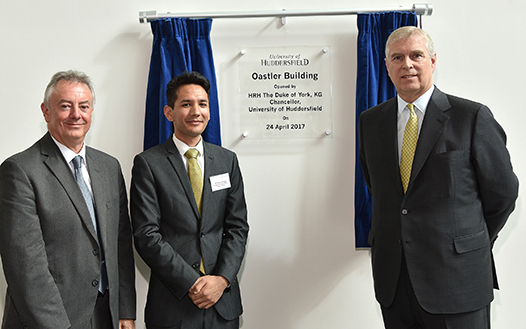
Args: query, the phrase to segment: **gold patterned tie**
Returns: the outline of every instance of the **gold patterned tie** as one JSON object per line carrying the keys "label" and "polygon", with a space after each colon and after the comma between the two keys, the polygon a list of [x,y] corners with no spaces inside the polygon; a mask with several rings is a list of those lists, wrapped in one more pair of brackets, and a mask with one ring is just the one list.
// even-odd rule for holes
{"label": "gold patterned tie", "polygon": [[410,117],[406,125],[404,133],[401,155],[400,170],[404,194],[407,190],[410,178],[414,156],[415,151],[417,142],[418,134],[418,120],[414,108],[414,104],[407,104],[407,108],[409,109],[410,113]]}
{"label": "gold patterned tie", "polygon": [[[192,188],[193,192],[197,205],[200,216],[201,215],[202,203],[203,179],[201,170],[197,161],[197,156],[199,155],[199,151],[195,148],[191,148],[184,154],[188,159],[188,174]],[[205,274],[204,264],[201,258],[200,269],[201,273]]]}
{"label": "gold patterned tie", "polygon": [[191,148],[184,154],[188,159],[188,174],[192,187],[193,192],[197,205],[200,215],[201,213],[201,202],[203,186],[202,172],[197,162],[197,156],[199,155],[199,151],[195,148]]}

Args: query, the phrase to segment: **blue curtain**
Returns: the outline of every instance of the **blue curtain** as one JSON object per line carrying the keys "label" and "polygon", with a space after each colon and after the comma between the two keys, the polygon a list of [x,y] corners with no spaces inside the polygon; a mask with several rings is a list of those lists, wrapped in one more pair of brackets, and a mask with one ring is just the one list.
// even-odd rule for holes
{"label": "blue curtain", "polygon": [[204,140],[221,146],[221,141],[216,79],[210,37],[212,19],[167,18],[155,20],[150,23],[153,35],[153,43],[147,91],[145,117],[144,150],[166,141],[173,132],[173,125],[164,116],[163,109],[166,104],[166,85],[174,77],[186,71],[196,71],[208,78],[211,84],[210,97],[210,121],[202,136]]}
{"label": "blue curtain", "polygon": [[357,20],[358,29],[357,64],[356,111],[356,133],[355,190],[355,242],[356,248],[365,248],[369,247],[367,240],[371,225],[372,200],[365,183],[359,161],[358,121],[361,113],[367,109],[396,96],[396,91],[387,73],[385,65],[385,44],[390,33],[402,26],[417,26],[417,14],[410,12],[386,12],[384,13],[359,14]]}

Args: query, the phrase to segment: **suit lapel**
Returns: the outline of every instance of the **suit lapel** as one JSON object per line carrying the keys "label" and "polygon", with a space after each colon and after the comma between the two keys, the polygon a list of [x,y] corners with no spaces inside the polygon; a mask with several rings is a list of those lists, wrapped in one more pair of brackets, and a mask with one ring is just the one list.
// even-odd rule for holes
{"label": "suit lapel", "polygon": [[199,219],[200,217],[190,181],[188,175],[187,171],[181,158],[180,152],[176,147],[171,136],[165,143],[166,150],[168,154],[167,157],[168,161],[170,162],[176,173],[179,179],[187,197],[196,217]]}
{"label": "suit lapel", "polygon": [[390,175],[394,182],[394,186],[397,186],[399,190],[403,193],[399,167],[399,163],[397,137],[397,99],[393,97],[382,110],[383,114],[379,123],[378,130],[381,135],[381,140],[384,142],[383,149],[378,151],[385,155],[386,167],[390,172]]}
{"label": "suit lapel", "polygon": [[106,187],[106,181],[104,178],[104,169],[99,161],[97,161],[96,157],[90,148],[86,148],[87,167],[91,181],[91,185],[93,196],[98,228],[104,246],[106,242],[106,210],[106,200],[108,199],[106,195],[107,191],[109,191]]}
{"label": "suit lapel", "polygon": [[422,126],[421,132],[418,141],[413,162],[412,172],[409,184],[408,191],[411,189],[412,182],[417,178],[420,171],[428,158],[450,117],[444,112],[451,108],[447,96],[435,87],[435,89],[428,105]]}
{"label": "suit lapel", "polygon": [[44,157],[44,163],[58,180],[65,190],[77,211],[82,221],[95,240],[98,241],[96,235],[87,206],[77,183],[68,164],[66,163],[62,154],[52,139],[48,132],[42,139],[41,152]]}
{"label": "suit lapel", "polygon": [[212,202],[213,200],[211,196],[212,191],[211,190],[210,176],[214,174],[214,170],[215,166],[214,161],[215,156],[214,155],[213,149],[209,147],[208,143],[203,142],[204,152],[205,159],[204,164],[205,169],[204,170],[203,194],[202,199],[202,212],[201,216],[206,219],[206,215],[209,210],[214,208]]}

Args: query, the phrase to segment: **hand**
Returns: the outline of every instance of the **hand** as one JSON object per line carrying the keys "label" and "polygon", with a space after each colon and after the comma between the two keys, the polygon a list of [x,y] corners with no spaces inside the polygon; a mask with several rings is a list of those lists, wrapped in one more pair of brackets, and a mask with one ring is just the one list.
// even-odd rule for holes
{"label": "hand", "polygon": [[222,276],[213,276],[207,275],[199,278],[189,290],[189,296],[193,303],[197,306],[202,309],[207,309],[213,306],[221,297],[224,291],[229,285],[228,280]]}
{"label": "hand", "polygon": [[135,328],[135,324],[133,319],[122,319],[120,320],[119,321],[119,329],[133,329]]}

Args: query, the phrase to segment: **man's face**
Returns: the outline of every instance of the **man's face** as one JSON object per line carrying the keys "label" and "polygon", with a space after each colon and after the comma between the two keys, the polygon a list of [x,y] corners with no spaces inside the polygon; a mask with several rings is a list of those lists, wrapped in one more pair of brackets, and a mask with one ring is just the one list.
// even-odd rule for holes
{"label": "man's face", "polygon": [[436,65],[436,53],[430,58],[426,46],[425,38],[418,35],[414,35],[408,38],[396,41],[390,45],[389,56],[386,60],[386,64],[389,76],[395,86],[400,97],[407,102],[413,102],[428,90],[433,84],[433,75]]}
{"label": "man's face", "polygon": [[204,88],[199,85],[193,84],[189,84],[180,86],[177,91],[177,98],[172,106],[165,106],[164,111],[166,118],[174,124],[174,131],[177,138],[190,146],[195,146],[199,142],[202,133],[205,129],[209,120],[209,103],[208,96]]}
{"label": "man's face", "polygon": [[89,87],[84,84],[65,80],[61,80],[56,85],[48,100],[49,104],[47,105],[43,103],[41,107],[44,117],[47,123],[50,134],[59,142],[63,144],[78,154],[82,146],[86,135],[91,125],[93,108],[92,103],[93,98]]}

